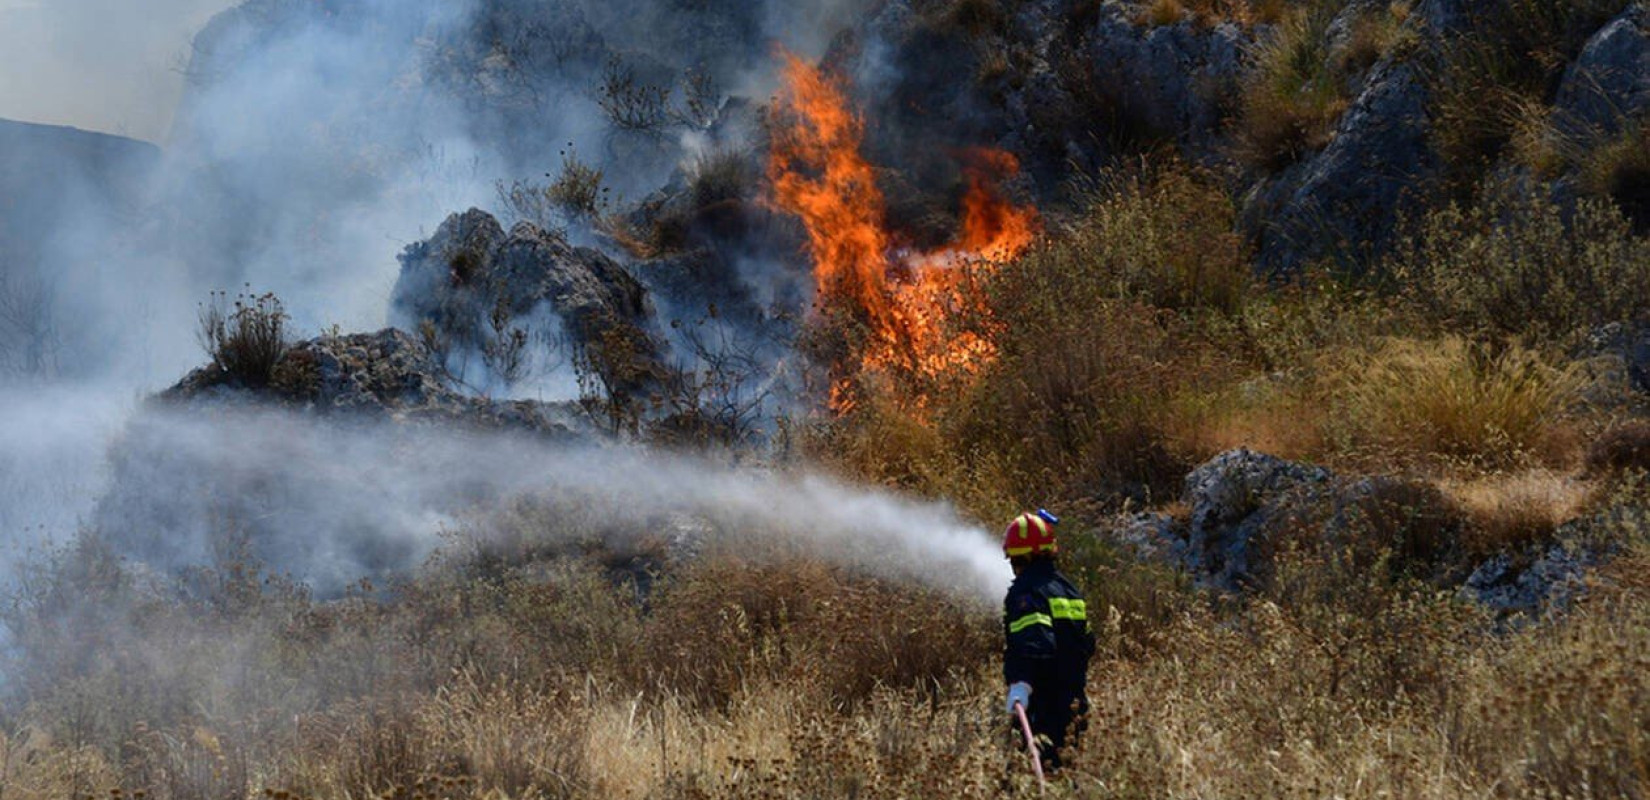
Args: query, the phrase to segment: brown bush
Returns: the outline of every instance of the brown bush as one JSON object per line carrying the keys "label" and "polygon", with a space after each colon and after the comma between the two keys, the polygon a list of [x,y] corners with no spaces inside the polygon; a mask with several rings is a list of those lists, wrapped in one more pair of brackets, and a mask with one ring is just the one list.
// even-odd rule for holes
{"label": "brown bush", "polygon": [[1612,427],[1592,442],[1588,450],[1585,461],[1588,474],[1599,475],[1627,470],[1650,470],[1650,420],[1633,420]]}
{"label": "brown bush", "polygon": [[809,562],[766,563],[720,560],[698,565],[672,583],[657,598],[655,611],[646,621],[642,650],[651,656],[633,663],[648,684],[654,682],[693,701],[724,707],[759,682],[782,681],[794,692],[817,697],[837,706],[863,704],[878,687],[905,689],[931,687],[954,671],[968,668],[991,651],[994,630],[990,620],[950,598],[918,587],[898,586],[842,574],[822,564]]}

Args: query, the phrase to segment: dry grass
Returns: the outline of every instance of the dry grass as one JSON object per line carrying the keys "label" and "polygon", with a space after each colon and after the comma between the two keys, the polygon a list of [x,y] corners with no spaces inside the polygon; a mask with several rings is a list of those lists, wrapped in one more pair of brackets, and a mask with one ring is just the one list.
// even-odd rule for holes
{"label": "dry grass", "polygon": [[1241,162],[1265,171],[1279,171],[1330,143],[1337,123],[1354,98],[1360,80],[1379,61],[1416,40],[1406,3],[1367,6],[1353,19],[1346,35],[1336,42],[1329,35],[1331,25],[1347,7],[1342,3],[1313,1],[1282,10],[1272,32],[1255,48],[1255,65],[1244,88],[1238,115],[1234,151]]}
{"label": "dry grass", "polygon": [[1559,423],[1581,389],[1582,377],[1573,366],[1552,366],[1534,352],[1514,348],[1495,353],[1453,336],[1437,340],[1393,339],[1373,353],[1352,356],[1330,380],[1335,385],[1341,446],[1357,451],[1377,448],[1380,458],[1398,462],[1439,457],[1490,466],[1564,461],[1563,446],[1569,442]]}
{"label": "dry grass", "polygon": [[1289,0],[1153,0],[1140,11],[1140,24],[1155,26],[1172,25],[1189,18],[1201,25],[1209,26],[1229,22],[1248,27],[1264,24],[1275,24],[1283,19],[1289,11]]}
{"label": "dry grass", "polygon": [[1625,126],[1621,132],[1588,149],[1579,162],[1582,189],[1596,197],[1608,198],[1633,223],[1635,231],[1642,233],[1650,232],[1650,129],[1635,122]]}
{"label": "dry grass", "polygon": [[[1471,610],[1429,593],[1369,583],[1370,609],[1261,601],[1229,617],[1192,607],[1150,625],[1151,649],[1125,648],[1124,617],[1112,612],[1097,620],[1103,653],[1091,673],[1092,722],[1050,797],[1393,797],[1574,796],[1588,786],[1630,797],[1649,775],[1650,604],[1637,589],[1605,589],[1570,618],[1499,637],[1486,635]],[[419,692],[333,703],[290,717],[255,738],[235,719],[169,723],[152,731],[159,750],[76,748],[34,732],[0,740],[7,796],[27,799],[100,796],[175,798],[203,796],[474,798],[698,798],[995,797],[1035,790],[998,714],[994,654],[978,651],[930,683],[905,689],[873,688],[851,708],[824,703],[804,675],[750,673],[723,705],[707,707],[667,683],[631,686],[602,672],[560,671],[552,659],[530,672],[498,675],[476,665],[459,666]],[[240,784],[200,795],[179,777],[245,763]],[[827,594],[814,601],[863,605],[869,617],[887,608],[887,599]],[[818,646],[835,631],[786,631],[795,646]],[[470,640],[473,654],[490,658],[502,631]],[[380,667],[395,672],[418,668],[414,658]],[[642,660],[665,663],[671,654],[637,651]],[[1323,564],[1300,562],[1295,567],[1321,576]],[[421,647],[442,647],[455,630]]]}
{"label": "dry grass", "polygon": [[1650,421],[1640,419],[1628,421],[1614,425],[1591,443],[1586,456],[1585,464],[1588,474],[1599,475],[1632,470],[1650,471]]}
{"label": "dry grass", "polygon": [[1597,490],[1593,485],[1547,469],[1534,469],[1472,478],[1448,478],[1440,485],[1445,493],[1464,513],[1466,523],[1463,539],[1468,550],[1477,554],[1489,554],[1549,539],[1560,525],[1581,515]]}
{"label": "dry grass", "polygon": [[1257,48],[1254,68],[1244,90],[1236,135],[1238,156],[1246,163],[1272,172],[1284,168],[1327,144],[1336,123],[1350,101],[1327,38],[1327,29],[1339,9],[1332,3],[1310,3],[1292,10]]}
{"label": "dry grass", "polygon": [[1221,190],[1201,176],[1173,167],[1109,176],[1098,182],[1088,209],[1063,238],[967,285],[980,298],[948,321],[959,331],[991,341],[996,356],[976,371],[949,377],[928,406],[913,411],[902,386],[865,380],[856,385],[864,399],[853,412],[816,430],[809,452],[856,475],[914,491],[958,498],[975,513],[993,515],[1032,503],[1100,497],[1140,501],[1174,495],[1189,463],[1172,448],[1180,434],[1174,419],[1185,397],[1218,390],[1232,379],[1231,359],[1198,329],[1206,320],[1231,320],[1242,312],[1256,288],[1242,238],[1233,232],[1233,206]]}
{"label": "dry grass", "polygon": [[1479,9],[1469,31],[1449,40],[1431,67],[1433,144],[1461,187],[1472,187],[1508,145],[1518,143],[1521,129],[1528,127],[1531,109],[1548,101],[1556,78],[1572,60],[1588,37],[1628,4],[1625,0],[1511,0]]}

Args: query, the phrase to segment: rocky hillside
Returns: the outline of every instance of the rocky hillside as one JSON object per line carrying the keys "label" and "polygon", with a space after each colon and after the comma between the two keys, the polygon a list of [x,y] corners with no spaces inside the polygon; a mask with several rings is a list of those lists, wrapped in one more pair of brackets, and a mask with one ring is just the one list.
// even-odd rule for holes
{"label": "rocky hillside", "polygon": [[47,243],[39,237],[53,229],[53,222],[87,206],[108,215],[132,214],[142,200],[148,174],[159,164],[160,152],[155,146],[127,138],[69,128],[0,120],[0,251],[18,258],[36,256]]}
{"label": "rocky hillside", "polygon": [[[144,403],[111,448],[109,485],[73,542],[19,562],[16,602],[0,605],[0,787],[11,797],[561,798],[1166,797],[1642,797],[1650,769],[1650,233],[1646,223],[1649,8],[1639,0],[895,0],[807,3],[482,0],[476,3],[246,0],[197,39],[175,172],[150,230],[181,245],[161,252],[193,277],[271,276],[297,292],[207,296],[196,317],[206,363]],[[1003,737],[1000,595],[1009,575],[994,534],[1004,519],[1039,506],[1059,514],[1060,566],[1084,595],[1096,643],[1087,731],[1045,789]],[[377,333],[299,326],[288,313],[366,304]]]}
{"label": "rocky hillside", "polygon": [[67,128],[0,120],[0,379],[51,376],[62,371],[64,357],[54,297],[57,282],[39,266],[68,253],[83,255],[100,228],[136,217],[147,201],[149,180],[159,165],[160,151],[152,145],[125,138]]}

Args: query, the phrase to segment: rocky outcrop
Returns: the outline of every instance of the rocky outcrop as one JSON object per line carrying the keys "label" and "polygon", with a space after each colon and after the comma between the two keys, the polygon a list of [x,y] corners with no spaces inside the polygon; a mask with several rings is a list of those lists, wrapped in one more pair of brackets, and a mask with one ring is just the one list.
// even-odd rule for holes
{"label": "rocky outcrop", "polygon": [[441,524],[484,500],[534,485],[530,470],[538,453],[573,452],[601,436],[575,405],[491,400],[456,392],[432,353],[408,333],[388,328],[377,333],[322,337],[294,344],[276,364],[267,383],[252,387],[214,366],[198,369],[140,409],[110,449],[108,486],[89,521],[119,554],[161,571],[187,576],[196,566],[256,563],[297,572],[318,594],[335,594],[362,577],[404,573],[416,567],[434,548]]}
{"label": "rocky outcrop", "polygon": [[1138,515],[1119,526],[1110,537],[1141,557],[1166,562],[1186,571],[1198,585],[1234,593],[1264,587],[1273,578],[1275,554],[1285,547],[1301,552],[1335,552],[1338,556],[1371,562],[1385,554],[1423,566],[1437,559],[1453,540],[1452,524],[1440,495],[1427,487],[1387,477],[1339,477],[1328,470],[1240,448],[1217,456],[1187,475],[1184,501],[1190,512],[1183,521],[1159,514]]}
{"label": "rocky outcrop", "polygon": [[1185,514],[1143,513],[1119,520],[1105,533],[1106,539],[1141,561],[1166,565],[1186,573],[1198,586],[1228,593],[1246,593],[1267,588],[1274,576],[1275,556],[1285,549],[1362,569],[1385,563],[1455,590],[1460,597],[1479,603],[1498,618],[1544,613],[1562,607],[1584,589],[1597,568],[1615,553],[1615,543],[1644,524],[1645,509],[1633,504],[1619,505],[1599,515],[1566,523],[1547,541],[1502,552],[1482,560],[1467,560],[1459,543],[1459,512],[1432,486],[1385,476],[1341,477],[1323,469],[1240,448],[1217,456],[1196,469],[1186,478]]}
{"label": "rocky outcrop", "polygon": [[1650,107],[1650,7],[1635,2],[1590,39],[1566,73],[1554,103],[1554,121],[1569,135],[1587,139],[1607,137],[1620,132],[1624,126],[1643,118]]}
{"label": "rocky outcrop", "polygon": [[402,266],[392,299],[392,309],[398,321],[415,330],[423,320],[477,342],[488,315],[501,306],[513,316],[525,316],[542,305],[564,320],[572,337],[586,343],[610,326],[646,324],[650,313],[645,290],[622,266],[596,250],[570,245],[565,238],[523,221],[506,234],[493,216],[479,209],[449,216],[429,240],[409,246],[399,258]]}
{"label": "rocky outcrop", "polygon": [[1585,580],[1589,570],[1601,561],[1601,553],[1592,549],[1561,542],[1543,547],[1533,547],[1517,553],[1498,554],[1483,562],[1466,580],[1459,592],[1462,597],[1475,601],[1499,617],[1518,615],[1534,615],[1550,609],[1565,607],[1574,597],[1585,589]]}
{"label": "rocky outcrop", "polygon": [[443,366],[421,342],[401,330],[387,329],[377,333],[319,337],[296,344],[276,363],[267,386],[249,387],[213,364],[196,370],[157,397],[162,404],[191,407],[242,407],[275,406],[319,414],[410,424],[436,424],[486,430],[507,430],[559,438],[573,438],[575,430],[586,430],[578,415],[564,406],[523,401],[496,401],[464,394],[452,388]]}
{"label": "rocky outcrop", "polygon": [[1194,470],[1186,479],[1186,495],[1191,511],[1179,550],[1184,565],[1203,583],[1232,591],[1250,586],[1263,576],[1264,540],[1271,526],[1303,501],[1316,500],[1334,476],[1326,470],[1294,463],[1244,449],[1224,453]]}
{"label": "rocky outcrop", "polygon": [[1177,143],[1188,154],[1206,157],[1212,155],[1239,87],[1253,35],[1231,22],[1208,26],[1189,18],[1171,25],[1145,26],[1137,24],[1130,11],[1116,4],[1106,4],[1091,32],[1083,54],[1092,71],[1094,85],[1113,91],[1118,113],[1129,117],[1141,130],[1158,132]]}
{"label": "rocky outcrop", "polygon": [[1329,255],[1363,256],[1383,251],[1390,241],[1393,224],[1402,212],[1425,198],[1441,169],[1429,143],[1428,94],[1417,64],[1389,61],[1377,65],[1365,80],[1363,90],[1340,120],[1330,143],[1318,154],[1257,185],[1246,200],[1244,214],[1250,228],[1257,231],[1259,263],[1270,273],[1289,273]]}
{"label": "rocky outcrop", "polygon": [[1637,399],[1650,398],[1650,319],[1633,323],[1612,323],[1598,328],[1590,332],[1583,348],[1576,354],[1579,360],[1595,365],[1596,385],[1588,391],[1595,393],[1600,392],[1637,395]]}
{"label": "rocky outcrop", "polygon": [[[449,216],[429,240],[410,245],[400,257],[402,269],[393,294],[391,319],[410,330],[431,329],[456,347],[484,348],[517,329],[516,320],[541,319],[540,314],[549,313],[577,351],[597,347],[616,359],[621,348],[624,365],[597,359],[596,369],[612,371],[610,385],[620,392],[633,393],[646,389],[661,373],[658,343],[652,333],[652,311],[646,290],[625,268],[595,249],[571,246],[564,237],[523,221],[506,234],[495,218],[477,209]],[[622,340],[623,348],[608,346]]]}

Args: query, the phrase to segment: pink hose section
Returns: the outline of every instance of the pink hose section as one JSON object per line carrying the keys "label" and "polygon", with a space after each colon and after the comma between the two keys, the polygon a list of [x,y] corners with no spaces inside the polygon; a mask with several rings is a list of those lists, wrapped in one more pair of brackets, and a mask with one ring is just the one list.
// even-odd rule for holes
{"label": "pink hose section", "polygon": [[1022,731],[1025,737],[1027,749],[1030,756],[1033,768],[1039,782],[1040,792],[1046,788],[1039,750],[1037,745],[1023,705],[1015,702],[1014,709],[1020,723]]}

